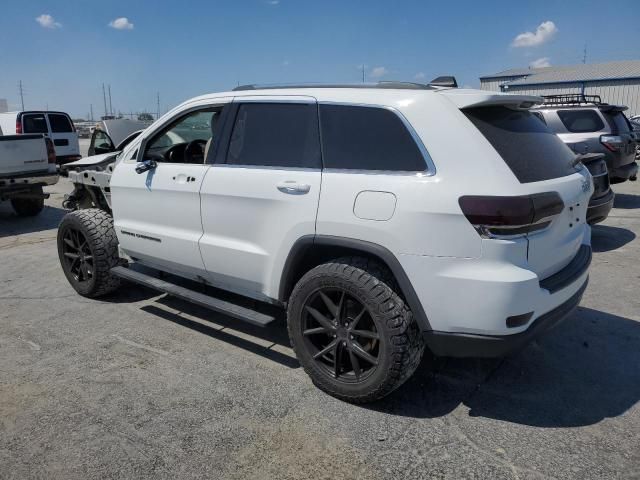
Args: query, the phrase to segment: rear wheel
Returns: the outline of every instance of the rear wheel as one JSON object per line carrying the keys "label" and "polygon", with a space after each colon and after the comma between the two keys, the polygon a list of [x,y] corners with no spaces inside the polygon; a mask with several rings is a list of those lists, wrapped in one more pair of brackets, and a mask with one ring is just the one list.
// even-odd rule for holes
{"label": "rear wheel", "polygon": [[335,260],[312,269],[297,284],[290,299],[288,310],[288,325],[291,342],[298,358],[307,373],[319,388],[338,398],[355,403],[363,403],[377,400],[389,394],[407,380],[418,366],[424,350],[424,343],[410,311],[396,290],[392,279],[387,270],[364,258],[351,257]]}
{"label": "rear wheel", "polygon": [[111,216],[99,208],[75,211],[66,215],[62,220],[59,227],[57,240],[59,259],[67,280],[78,293],[87,297],[97,297],[108,293],[118,288],[120,284],[120,279],[110,274],[110,269],[122,263],[118,255],[118,243]]}
{"label": "rear wheel", "polygon": [[[15,198],[11,200],[12,207],[18,216],[34,216],[38,214],[43,210],[44,206],[44,198]],[[33,193],[42,194],[42,188],[40,188]]]}

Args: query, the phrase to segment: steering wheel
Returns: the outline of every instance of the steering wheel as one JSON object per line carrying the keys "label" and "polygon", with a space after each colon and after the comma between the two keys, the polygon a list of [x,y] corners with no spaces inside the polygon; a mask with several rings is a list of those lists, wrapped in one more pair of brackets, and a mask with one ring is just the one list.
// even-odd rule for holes
{"label": "steering wheel", "polygon": [[[184,152],[184,159],[185,163],[204,163],[204,151],[207,140],[197,139],[187,143]],[[202,156],[202,160],[194,161],[194,157],[198,155]]]}

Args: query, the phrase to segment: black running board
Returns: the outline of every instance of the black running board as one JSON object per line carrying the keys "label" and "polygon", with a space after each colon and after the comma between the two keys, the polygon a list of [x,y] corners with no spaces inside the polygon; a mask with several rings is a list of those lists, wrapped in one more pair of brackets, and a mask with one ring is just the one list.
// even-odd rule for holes
{"label": "black running board", "polygon": [[205,294],[204,294],[128,268],[121,266],[111,268],[111,273],[116,276],[151,288],[179,298],[198,305],[257,326],[264,327],[276,319],[273,317]]}

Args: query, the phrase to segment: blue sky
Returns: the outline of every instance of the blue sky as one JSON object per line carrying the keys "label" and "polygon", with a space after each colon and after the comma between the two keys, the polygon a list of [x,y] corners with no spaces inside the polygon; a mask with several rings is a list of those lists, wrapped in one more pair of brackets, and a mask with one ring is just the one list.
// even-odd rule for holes
{"label": "blue sky", "polygon": [[16,86],[21,78],[26,89],[25,107],[65,110],[75,116],[86,116],[92,103],[96,116],[103,113],[101,83],[111,84],[114,111],[155,111],[156,92],[160,92],[162,110],[201,93],[225,90],[241,83],[308,82],[360,82],[359,64],[366,64],[367,79],[425,81],[442,74],[454,74],[461,85],[479,86],[478,76],[513,67],[525,67],[535,61],[554,65],[580,63],[586,41],[589,62],[640,58],[640,12],[638,0],[580,1],[459,0],[455,2],[399,1],[214,0],[144,1],[32,0],[5,2],[0,7],[0,98],[7,98],[11,107],[20,105]]}

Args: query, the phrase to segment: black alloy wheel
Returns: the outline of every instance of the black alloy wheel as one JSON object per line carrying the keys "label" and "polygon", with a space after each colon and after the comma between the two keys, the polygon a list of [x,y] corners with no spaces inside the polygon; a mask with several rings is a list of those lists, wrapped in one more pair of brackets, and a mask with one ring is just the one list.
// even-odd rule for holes
{"label": "black alloy wheel", "polygon": [[62,234],[62,253],[64,260],[66,269],[78,284],[85,284],[93,279],[94,271],[94,258],[89,244],[83,233],[79,230],[70,226],[65,228]]}
{"label": "black alloy wheel", "polygon": [[309,296],[303,308],[302,334],[315,362],[326,374],[344,382],[351,383],[363,381],[374,372],[378,365],[380,340],[378,332],[366,306],[343,289],[335,288],[321,288]]}

